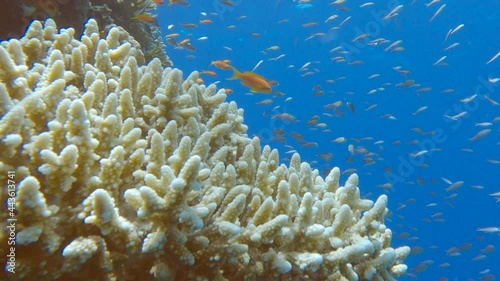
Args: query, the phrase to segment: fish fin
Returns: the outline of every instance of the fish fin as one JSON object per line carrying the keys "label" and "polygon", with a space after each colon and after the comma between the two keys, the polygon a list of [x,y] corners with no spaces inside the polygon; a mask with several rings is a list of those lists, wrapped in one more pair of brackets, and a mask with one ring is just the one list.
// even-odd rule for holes
{"label": "fish fin", "polygon": [[269,91],[264,89],[261,89],[257,87],[251,87],[250,90],[250,92],[254,93],[258,93],[267,94],[271,92],[269,89]]}
{"label": "fish fin", "polygon": [[235,80],[240,78],[241,74],[237,69],[231,66],[231,67],[234,72],[233,71],[233,76],[230,77],[225,80]]}

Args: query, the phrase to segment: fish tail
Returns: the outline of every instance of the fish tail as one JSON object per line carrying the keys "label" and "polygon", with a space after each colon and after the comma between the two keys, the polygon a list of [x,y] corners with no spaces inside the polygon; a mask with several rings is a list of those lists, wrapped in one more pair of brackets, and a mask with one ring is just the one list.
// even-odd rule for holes
{"label": "fish tail", "polygon": [[232,66],[230,66],[234,72],[233,71],[233,76],[232,76],[226,79],[229,80],[235,80],[240,78],[241,74],[237,69]]}

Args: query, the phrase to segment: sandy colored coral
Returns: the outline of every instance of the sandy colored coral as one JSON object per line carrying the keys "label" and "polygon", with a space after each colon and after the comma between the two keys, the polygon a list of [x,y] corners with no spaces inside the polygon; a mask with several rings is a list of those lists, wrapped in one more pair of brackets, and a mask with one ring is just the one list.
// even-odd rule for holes
{"label": "sandy colored coral", "polygon": [[[144,66],[144,56],[130,36],[120,27],[111,28],[106,38],[101,38],[95,20],[88,21],[81,40],[75,40],[73,28],[58,30],[52,20],[33,22],[23,38],[0,43],[0,177],[3,183],[8,171],[16,171],[18,224],[15,274],[10,279],[27,280],[392,280],[406,272],[406,266],[402,262],[409,253],[409,247],[391,248],[392,233],[384,224],[388,199],[384,194],[374,202],[360,198],[357,175],[351,175],[343,187],[339,185],[340,169],[334,168],[324,179],[295,153],[288,167],[279,163],[278,152],[267,146],[261,147],[258,138],[248,138],[242,112],[234,102],[226,103],[224,89],[196,84],[198,73],[193,72],[184,81],[181,70],[162,67],[158,59]],[[2,258],[7,254],[2,246]]]}

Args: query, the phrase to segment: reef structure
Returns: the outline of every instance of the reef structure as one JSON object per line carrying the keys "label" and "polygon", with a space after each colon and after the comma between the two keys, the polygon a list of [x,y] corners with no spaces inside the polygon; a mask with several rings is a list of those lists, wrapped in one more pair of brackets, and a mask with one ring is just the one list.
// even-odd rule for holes
{"label": "reef structure", "polygon": [[[248,138],[241,109],[233,102],[227,103],[224,89],[197,84],[198,72],[193,72],[184,81],[181,70],[163,67],[157,58],[147,64],[137,42],[121,27],[112,27],[103,39],[95,20],[88,20],[80,40],[74,39],[74,28],[59,29],[51,19],[44,22],[34,21],[21,39],[12,39],[0,43],[0,181],[7,182],[7,175],[15,175],[16,186],[15,195],[16,238],[14,264],[4,259],[12,250],[2,246],[0,254],[5,264],[3,274],[11,280],[346,280],[394,280],[408,269],[402,262],[411,250],[407,247],[391,248],[392,231],[384,225],[388,197],[382,194],[375,202],[360,198],[357,174],[351,175],[343,186],[339,185],[340,170],[334,167],[324,179],[295,153],[288,166],[279,163],[278,151],[261,145],[258,138]],[[2,211],[0,218],[4,225],[8,214]],[[6,234],[2,231],[0,241],[7,241]],[[3,198],[13,195],[2,190]]]}
{"label": "reef structure", "polygon": [[166,54],[161,32],[159,25],[146,23],[133,19],[138,14],[142,14],[153,15],[157,8],[157,4],[151,0],[129,0],[125,1],[121,0],[3,0],[4,2],[0,11],[0,40],[19,37],[33,20],[43,20],[47,18],[52,18],[59,26],[70,27],[76,29],[76,34],[80,34],[82,27],[88,18],[94,18],[98,23],[101,33],[105,34],[113,27],[118,26],[122,27],[133,36],[135,40],[141,44],[141,49],[147,62],[151,61],[154,57],[160,59],[163,67],[172,66],[172,63]]}

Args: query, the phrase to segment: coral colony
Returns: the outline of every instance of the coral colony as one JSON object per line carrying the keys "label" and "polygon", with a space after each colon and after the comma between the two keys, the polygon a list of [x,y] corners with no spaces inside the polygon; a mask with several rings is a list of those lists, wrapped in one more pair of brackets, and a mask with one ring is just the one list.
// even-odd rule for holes
{"label": "coral colony", "polygon": [[[334,167],[324,179],[295,153],[288,167],[279,163],[278,151],[261,145],[258,138],[248,138],[243,120],[243,111],[233,102],[227,103],[224,89],[197,84],[198,73],[194,72],[184,79],[181,70],[163,66],[158,58],[147,64],[137,42],[122,28],[113,26],[102,39],[96,21],[89,20],[79,41],[73,28],[59,30],[51,19],[44,22],[34,21],[21,39],[2,42],[0,46],[0,176],[5,183],[13,172],[18,185],[15,194],[16,239],[11,248],[1,247],[3,257],[13,254],[3,271],[13,280],[393,280],[408,269],[402,262],[410,252],[409,247],[391,248],[392,231],[384,225],[388,198],[383,194],[374,202],[360,198],[357,174],[352,174],[343,186],[339,186],[340,169]],[[2,212],[2,222],[7,220],[8,212]]]}

